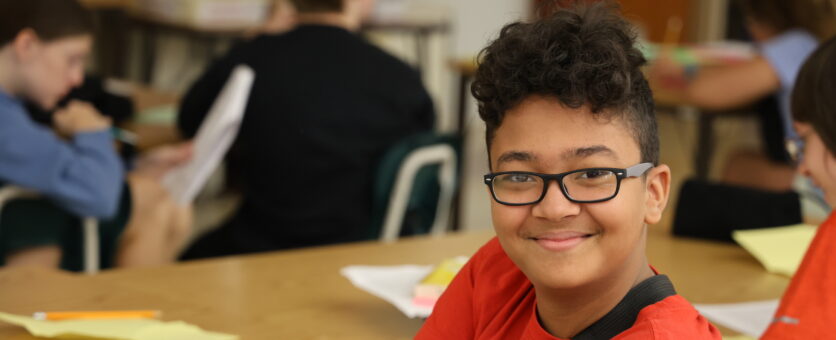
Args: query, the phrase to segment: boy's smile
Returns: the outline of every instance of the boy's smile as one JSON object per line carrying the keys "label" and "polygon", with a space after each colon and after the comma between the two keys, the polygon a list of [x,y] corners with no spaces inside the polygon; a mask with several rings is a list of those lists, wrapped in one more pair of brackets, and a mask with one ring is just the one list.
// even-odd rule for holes
{"label": "boy's smile", "polygon": [[529,238],[533,240],[544,249],[555,252],[567,251],[572,249],[591,238],[600,234],[597,232],[590,232],[570,230],[563,230],[559,231],[554,231],[539,233]]}
{"label": "boy's smile", "polygon": [[[625,271],[635,271],[646,265],[645,254],[645,223],[656,223],[661,214],[660,210],[647,208],[655,204],[652,186],[643,177],[622,179],[619,193],[610,200],[597,203],[575,203],[566,198],[557,181],[550,181],[545,195],[541,201],[532,205],[510,206],[492,201],[492,216],[498,238],[507,254],[535,285],[555,289],[575,288],[614,278]],[[563,106],[556,98],[531,96],[509,111],[496,131],[490,147],[492,172],[523,171],[552,174],[587,168],[626,168],[641,162],[640,149],[627,124],[619,118],[604,118],[592,113],[585,107],[574,109]],[[662,166],[650,170],[648,176],[666,171],[667,167]]]}

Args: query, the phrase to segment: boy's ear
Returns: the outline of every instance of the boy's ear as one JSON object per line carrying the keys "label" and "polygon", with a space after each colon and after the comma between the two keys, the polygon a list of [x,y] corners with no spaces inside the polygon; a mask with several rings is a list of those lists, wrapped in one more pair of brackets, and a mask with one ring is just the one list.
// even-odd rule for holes
{"label": "boy's ear", "polygon": [[32,54],[34,53],[34,49],[39,42],[40,41],[35,31],[29,28],[27,28],[20,31],[17,35],[12,42],[12,46],[15,56],[20,60],[24,60],[29,59]]}
{"label": "boy's ear", "polygon": [[669,196],[671,172],[669,167],[663,164],[653,168],[647,173],[646,182],[646,200],[645,223],[650,224],[658,223],[661,218],[668,201]]}

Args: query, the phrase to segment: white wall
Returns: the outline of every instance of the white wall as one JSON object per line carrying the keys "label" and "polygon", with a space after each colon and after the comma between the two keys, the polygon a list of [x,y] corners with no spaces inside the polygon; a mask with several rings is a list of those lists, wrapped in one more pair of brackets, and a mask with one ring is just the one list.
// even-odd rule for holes
{"label": "white wall", "polygon": [[[475,57],[491,40],[495,39],[503,26],[508,23],[527,18],[531,0],[377,0],[383,2],[409,2],[408,7],[433,7],[446,9],[451,26],[451,30],[447,45],[447,52],[439,51],[446,56],[433,55],[431,59],[445,61]],[[465,123],[466,136],[463,151],[464,155],[461,184],[460,227],[464,229],[474,229],[491,228],[490,199],[481,180],[483,174],[487,172],[487,155],[484,143],[484,125],[476,114],[476,104],[468,93],[469,102]],[[458,76],[449,67],[449,63],[442,63],[441,67],[433,67],[442,75],[434,74],[425,79],[439,106],[440,119],[455,120],[457,100],[456,96]],[[441,125],[442,129],[446,126],[455,126],[451,123]]]}
{"label": "white wall", "polygon": [[[530,0],[453,0],[446,2],[450,8],[452,15],[454,46],[451,52],[455,57],[468,57],[473,56],[486,46],[487,42],[495,38],[502,27],[506,24],[527,17]],[[422,2],[445,2],[441,0],[414,0]]]}
{"label": "white wall", "polygon": [[438,16],[446,13],[452,25],[452,43],[451,55],[457,57],[469,57],[474,55],[485,46],[487,42],[495,36],[504,24],[526,17],[529,6],[530,0],[377,0],[377,7],[378,13],[383,15],[388,14],[396,16],[406,14],[433,15]]}

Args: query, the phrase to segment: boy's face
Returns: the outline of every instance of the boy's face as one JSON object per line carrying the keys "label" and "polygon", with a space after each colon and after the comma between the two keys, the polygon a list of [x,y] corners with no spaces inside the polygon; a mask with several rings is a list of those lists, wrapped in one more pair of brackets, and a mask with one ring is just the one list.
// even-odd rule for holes
{"label": "boy's face", "polygon": [[798,172],[810,178],[817,187],[823,190],[826,202],[833,208],[836,203],[836,159],[828,150],[824,143],[811,125],[807,123],[803,123],[795,122],[795,128],[799,136],[804,142],[804,151],[798,166]]}
{"label": "boy's face", "polygon": [[[498,238],[507,254],[535,285],[559,289],[572,288],[607,279],[619,271],[638,267],[645,264],[645,223],[657,223],[667,200],[669,175],[669,169],[663,165],[648,170],[646,178],[623,178],[618,195],[607,201],[596,203],[573,203],[566,198],[555,181],[549,182],[546,195],[539,203],[521,206],[502,205],[492,199],[492,218]],[[625,168],[641,163],[640,149],[626,124],[619,119],[598,119],[585,107],[573,109],[562,106],[558,100],[547,97],[531,96],[506,114],[501,125],[496,130],[490,149],[492,172],[511,171],[525,171],[552,174],[593,167]]]}
{"label": "boy's face", "polygon": [[23,78],[23,95],[47,111],[53,109],[59,101],[69,93],[72,88],[79,86],[83,82],[85,64],[92,45],[92,37],[88,35],[80,35],[57,39],[53,41],[42,41],[36,35],[29,33],[21,33],[22,37],[17,37],[24,40],[15,42]]}

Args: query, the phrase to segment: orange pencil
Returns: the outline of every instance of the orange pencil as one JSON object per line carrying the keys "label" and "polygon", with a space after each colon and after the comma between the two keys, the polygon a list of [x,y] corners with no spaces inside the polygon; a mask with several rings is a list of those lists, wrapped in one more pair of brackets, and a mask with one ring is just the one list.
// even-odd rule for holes
{"label": "orange pencil", "polygon": [[33,314],[33,318],[37,320],[48,320],[53,321],[64,320],[95,319],[151,319],[161,317],[161,312],[153,310],[123,310],[121,311],[68,311],[46,312],[37,312]]}

